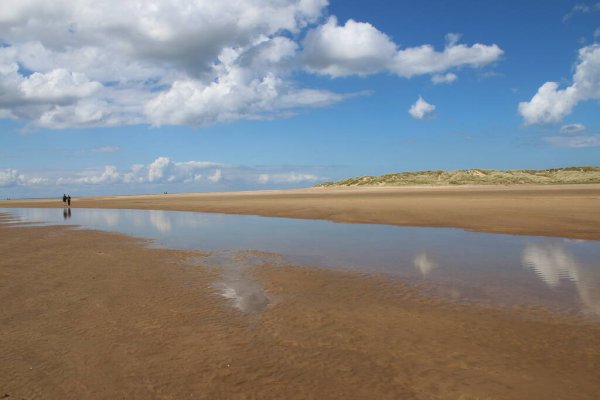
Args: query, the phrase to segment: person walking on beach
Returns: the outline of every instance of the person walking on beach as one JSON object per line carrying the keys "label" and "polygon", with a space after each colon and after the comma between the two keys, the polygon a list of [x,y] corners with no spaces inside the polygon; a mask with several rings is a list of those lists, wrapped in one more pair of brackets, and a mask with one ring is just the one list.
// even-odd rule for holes
{"label": "person walking on beach", "polygon": [[65,206],[67,201],[67,197],[66,194],[63,194],[63,199],[62,197],[63,205],[64,206]]}
{"label": "person walking on beach", "polygon": [[69,195],[68,194],[67,199],[68,207],[70,207],[71,203],[71,196]]}

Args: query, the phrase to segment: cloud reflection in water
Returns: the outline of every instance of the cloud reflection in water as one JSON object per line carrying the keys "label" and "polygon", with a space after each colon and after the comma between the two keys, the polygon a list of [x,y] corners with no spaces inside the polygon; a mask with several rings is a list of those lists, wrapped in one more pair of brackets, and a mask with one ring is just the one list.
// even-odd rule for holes
{"label": "cloud reflection in water", "polygon": [[528,243],[522,253],[521,260],[524,268],[532,271],[544,282],[551,288],[556,288],[560,286],[562,280],[567,280],[574,283],[580,299],[586,310],[595,314],[600,315],[600,273],[598,266],[595,267],[581,263],[569,250],[565,249],[564,244],[558,243],[536,244]]}
{"label": "cloud reflection in water", "polygon": [[438,267],[438,263],[436,261],[431,255],[426,252],[422,252],[417,254],[414,258],[413,262],[416,268],[420,271],[423,276],[427,276],[430,272]]}

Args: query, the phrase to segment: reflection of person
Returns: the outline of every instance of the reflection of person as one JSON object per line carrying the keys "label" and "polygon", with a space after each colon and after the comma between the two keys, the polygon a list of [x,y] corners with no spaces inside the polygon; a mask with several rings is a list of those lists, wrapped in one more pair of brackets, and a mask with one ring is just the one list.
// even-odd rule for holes
{"label": "reflection of person", "polygon": [[71,217],[71,210],[72,209],[68,208],[68,214],[67,212],[68,215],[69,220]]}
{"label": "reflection of person", "polygon": [[63,210],[63,218],[66,220],[68,217],[67,210],[65,207]]}
{"label": "reflection of person", "polygon": [[71,195],[67,196],[67,201],[69,208],[71,204],[71,196],[69,196]]}
{"label": "reflection of person", "polygon": [[62,197],[63,205],[63,206],[66,205],[67,198],[66,194],[63,194],[63,199]]}

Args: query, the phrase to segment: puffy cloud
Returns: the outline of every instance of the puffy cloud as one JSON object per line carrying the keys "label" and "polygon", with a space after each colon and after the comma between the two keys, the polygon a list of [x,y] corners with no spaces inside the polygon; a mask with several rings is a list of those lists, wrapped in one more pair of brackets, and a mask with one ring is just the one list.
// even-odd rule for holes
{"label": "puffy cloud", "polygon": [[48,183],[48,179],[41,177],[29,177],[25,175],[20,173],[18,170],[9,168],[10,169],[0,169],[0,187],[23,186],[29,186],[44,185]]}
{"label": "puffy cloud", "polygon": [[22,175],[19,177],[22,185],[29,186],[33,186],[46,185],[50,182],[47,178],[41,177],[26,177]]}
{"label": "puffy cloud", "polygon": [[195,72],[208,68],[223,48],[244,46],[261,35],[273,35],[280,31],[296,32],[307,24],[319,18],[327,4],[327,0],[263,0],[220,2],[208,0],[184,0],[176,2],[165,0],[154,0],[150,3],[130,2],[107,0],[101,2],[89,0],[59,0],[48,3],[40,0],[4,0],[0,6],[0,33],[9,43],[39,41],[43,47],[54,53],[63,54],[69,52],[66,46],[86,51],[87,59],[99,59],[106,61],[103,57],[112,55],[123,60],[132,60],[142,64],[159,64],[163,62],[184,66]]}
{"label": "puffy cloud", "polygon": [[22,94],[28,99],[43,100],[58,103],[73,98],[79,98],[88,97],[98,90],[103,86],[98,82],[90,82],[85,75],[80,73],[73,73],[63,69],[55,69],[47,73],[42,73],[36,72],[22,81],[20,86]]}
{"label": "puffy cloud", "polygon": [[274,74],[268,73],[264,76],[253,76],[244,70],[234,67],[223,74],[215,81],[208,84],[195,80],[176,81],[169,90],[161,93],[146,104],[145,111],[148,118],[154,125],[171,124],[203,125],[233,121],[241,119],[257,119],[269,117],[280,110],[302,107],[327,105],[341,100],[344,96],[327,91],[309,90],[299,90],[295,89]]}
{"label": "puffy cloud", "polygon": [[576,124],[571,124],[563,125],[560,129],[560,133],[567,134],[574,134],[585,130],[586,128],[583,124],[575,123]]}
{"label": "puffy cloud", "polygon": [[[83,98],[89,97],[98,91],[102,86],[99,82],[91,81],[83,74],[70,72],[64,69],[57,69],[44,73],[34,73],[27,77],[20,74],[18,64],[8,61],[0,55],[0,109],[11,112],[13,116],[28,118],[31,113],[39,114],[49,109],[49,103],[59,106],[71,104]],[[0,48],[0,53],[5,49]]]}
{"label": "puffy cloud", "polygon": [[208,177],[208,180],[214,183],[220,182],[222,178],[222,172],[220,169],[216,169],[213,174]]}
{"label": "puffy cloud", "polygon": [[357,74],[362,75],[371,74],[383,70],[397,52],[396,46],[387,35],[379,31],[369,23],[364,23],[348,20],[344,26],[339,26],[335,17],[330,17],[326,23],[310,31],[304,41],[304,60],[309,70],[319,73],[336,77]]}
{"label": "puffy cloud", "polygon": [[430,104],[425,101],[420,95],[417,100],[410,108],[408,112],[413,118],[421,120],[435,111],[435,105]]}
{"label": "puffy cloud", "polygon": [[479,68],[489,64],[499,59],[504,52],[496,45],[485,45],[477,43],[469,47],[463,44],[457,44],[446,46],[442,52],[438,52],[430,45],[424,45],[417,47],[400,50],[393,61],[392,71],[401,76],[410,77],[416,75],[438,73],[454,68],[466,66],[475,68]]}
{"label": "puffy cloud", "polygon": [[106,166],[100,170],[90,170],[79,173],[74,176],[62,177],[57,180],[57,184],[75,184],[92,185],[130,183],[169,183],[193,181],[194,176],[199,172],[220,164],[209,162],[198,162],[194,161],[186,162],[175,162],[167,157],[159,157],[151,163],[147,165],[139,164],[135,164],[128,170],[124,171],[120,171],[114,166]]}
{"label": "puffy cloud", "polygon": [[84,73],[70,72],[63,68],[53,69],[45,73],[35,72],[28,76],[22,75],[17,61],[17,51],[10,47],[0,48],[0,116],[34,121],[37,125],[54,128],[78,126],[114,125],[125,123],[141,122],[134,110],[139,107],[139,101],[149,97],[139,90],[133,95],[132,90],[116,88],[108,89],[99,82],[90,80]]}
{"label": "puffy cloud", "polygon": [[285,38],[277,38],[271,39],[261,38],[256,45],[248,50],[225,49],[220,56],[220,64],[215,67],[216,78],[207,83],[199,79],[176,80],[169,89],[161,92],[146,103],[144,111],[147,117],[154,125],[174,124],[203,125],[234,121],[241,119],[259,119],[271,117],[282,111],[304,107],[325,106],[342,100],[345,96],[327,91],[311,89],[299,89],[281,77],[278,71],[295,54],[296,44]]}
{"label": "puffy cloud", "polygon": [[576,88],[571,86],[563,90],[557,90],[560,85],[556,82],[545,82],[538,90],[538,91],[529,102],[521,102],[519,105],[519,112],[525,120],[526,125],[541,123],[557,122],[570,113],[578,101],[578,97]]}
{"label": "puffy cloud", "polygon": [[330,17],[326,23],[310,31],[304,41],[303,60],[308,70],[333,77],[339,77],[351,75],[366,75],[385,71],[404,77],[427,74],[438,74],[453,68],[467,66],[476,68],[484,66],[498,60],[504,52],[496,45],[485,45],[477,43],[472,46],[457,43],[459,35],[453,34],[447,35],[447,44],[443,51],[439,52],[430,45],[401,49],[386,35],[368,23],[357,22],[351,19],[341,27],[335,17]]}
{"label": "puffy cloud", "polygon": [[[65,106],[59,105],[52,106],[47,110],[40,114],[37,121],[37,125],[50,128],[58,129],[72,127],[87,126],[116,125],[119,123],[109,123],[114,115],[111,115],[111,106],[105,101],[94,99],[90,99]],[[123,122],[131,123],[133,121],[128,119]]]}
{"label": "puffy cloud", "polygon": [[457,80],[457,75],[453,73],[449,72],[450,73],[442,74],[436,74],[431,77],[431,79],[432,83],[437,84],[448,84],[453,82]]}
{"label": "puffy cloud", "polygon": [[561,90],[557,82],[547,82],[543,84],[529,102],[520,102],[518,109],[519,113],[524,119],[526,125],[558,122],[571,113],[574,107],[580,102],[588,100],[600,100],[600,45],[596,44],[579,49],[578,65],[576,66],[572,84]]}
{"label": "puffy cloud", "polygon": [[563,136],[554,136],[544,137],[543,140],[547,143],[557,147],[578,148],[596,147],[600,147],[600,135],[585,135]]}
{"label": "puffy cloud", "polygon": [[9,186],[15,185],[17,183],[18,179],[18,171],[14,169],[3,169],[5,170],[0,170],[0,187]]}
{"label": "puffy cloud", "polygon": [[169,158],[165,157],[159,157],[153,162],[148,166],[148,171],[147,178],[149,182],[154,182],[166,180],[169,181],[174,181],[175,179],[173,174],[175,171],[175,165]]}
{"label": "puffy cloud", "polygon": [[[57,178],[56,183],[60,185],[96,185],[119,184],[172,184],[176,183],[193,184],[203,183],[208,184],[224,184],[228,183],[286,185],[317,182],[316,181],[325,179],[315,174],[293,171],[287,171],[283,168],[267,171],[263,168],[226,164],[204,161],[175,162],[168,157],[158,157],[148,165],[138,164],[133,165],[129,170],[119,171],[115,166],[106,166],[99,170],[89,170],[70,176]],[[0,173],[0,185],[4,180],[11,183],[14,179],[12,170],[7,170],[5,179]]]}
{"label": "puffy cloud", "polygon": [[[0,116],[32,121],[37,125],[58,129],[79,126],[107,126],[144,123],[205,124],[239,119],[264,117],[265,113],[279,110],[278,104],[285,104],[285,108],[327,105],[344,97],[323,91],[295,89],[286,77],[293,64],[298,45],[285,34],[295,34],[320,18],[328,0],[259,0],[228,2],[216,2],[208,0],[153,0],[150,5],[133,2],[80,0],[44,2],[40,0],[5,0],[0,5],[0,38],[5,45],[0,48]],[[198,108],[188,107],[173,117],[167,117],[175,105],[187,100]],[[292,101],[297,96],[301,102]]]}
{"label": "puffy cloud", "polygon": [[298,46],[296,42],[284,37],[275,37],[271,39],[265,37],[257,40],[255,45],[251,47],[245,52],[238,51],[228,48],[220,57],[224,64],[230,63],[239,58],[239,65],[246,68],[250,67],[254,70],[259,69],[275,69],[289,67],[289,65],[296,54]]}
{"label": "puffy cloud", "polygon": [[57,181],[58,184],[71,184],[69,183],[88,184],[95,185],[100,184],[104,184],[119,183],[122,179],[122,177],[115,166],[106,166],[99,174],[91,173],[84,173],[83,176],[76,178],[59,178]]}
{"label": "puffy cloud", "polygon": [[[456,79],[449,69],[465,67],[479,68],[498,59],[503,52],[498,46],[478,44],[469,46],[458,43],[459,35],[449,33],[445,48],[438,52],[430,45],[401,49],[386,35],[369,24],[350,20],[341,27],[333,17],[320,26],[314,27],[326,12],[328,0],[252,0],[225,2],[206,0],[154,0],[150,2],[74,0],[3,0],[0,5],[0,117],[30,121],[33,125],[55,129],[136,124],[174,124],[205,125],[247,119],[262,119],[288,115],[299,108],[328,106],[349,96],[313,88],[304,88],[292,79],[294,71],[307,69],[316,73],[337,76],[390,72],[403,77],[432,73],[434,82],[450,82]],[[305,36],[302,49],[298,40]]]}

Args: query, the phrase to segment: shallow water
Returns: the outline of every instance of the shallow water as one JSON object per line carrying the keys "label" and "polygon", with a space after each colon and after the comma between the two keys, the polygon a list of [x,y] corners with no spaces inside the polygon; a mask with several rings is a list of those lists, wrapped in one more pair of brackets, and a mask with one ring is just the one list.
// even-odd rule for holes
{"label": "shallow water", "polygon": [[[281,255],[288,263],[396,276],[417,283],[424,283],[423,289],[432,294],[464,302],[474,302],[506,306],[541,306],[563,311],[600,316],[600,242],[553,238],[477,233],[454,229],[335,223],[326,221],[188,212],[133,210],[89,209],[24,209],[0,209],[0,212],[12,214],[20,221],[44,224],[66,224],[121,233],[153,240],[156,245],[169,248],[211,251],[212,255],[198,262],[224,267],[223,281],[215,284],[221,286],[223,295],[231,299],[241,311],[259,312],[269,304],[268,296],[261,292],[260,286],[243,272],[243,267],[250,263],[242,250],[253,250]],[[262,262],[273,263],[265,255]]]}

